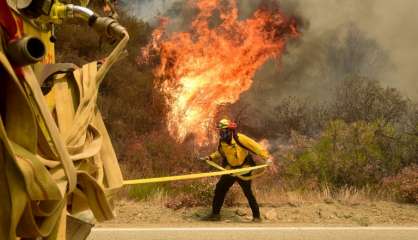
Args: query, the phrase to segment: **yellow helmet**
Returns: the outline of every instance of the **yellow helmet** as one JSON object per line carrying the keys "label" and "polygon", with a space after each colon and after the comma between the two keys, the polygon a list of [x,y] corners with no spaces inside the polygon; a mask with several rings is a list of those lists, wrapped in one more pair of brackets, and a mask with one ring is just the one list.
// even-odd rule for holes
{"label": "yellow helmet", "polygon": [[234,122],[228,119],[224,118],[219,121],[218,126],[217,128],[220,129],[233,129],[237,128],[237,124]]}

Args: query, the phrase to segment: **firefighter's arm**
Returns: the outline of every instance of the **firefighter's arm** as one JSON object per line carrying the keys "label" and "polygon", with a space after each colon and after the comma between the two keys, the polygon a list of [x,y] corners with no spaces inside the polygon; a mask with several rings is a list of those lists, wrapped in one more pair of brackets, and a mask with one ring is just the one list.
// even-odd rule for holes
{"label": "firefighter's arm", "polygon": [[269,152],[261,145],[252,139],[247,136],[243,134],[239,134],[238,137],[239,137],[239,141],[246,147],[252,151],[252,152],[260,157],[265,160],[267,160],[271,159],[271,156]]}
{"label": "firefighter's arm", "polygon": [[213,161],[217,161],[221,159],[221,154],[217,151],[207,156],[199,158],[201,159],[199,160],[206,161],[208,160]]}

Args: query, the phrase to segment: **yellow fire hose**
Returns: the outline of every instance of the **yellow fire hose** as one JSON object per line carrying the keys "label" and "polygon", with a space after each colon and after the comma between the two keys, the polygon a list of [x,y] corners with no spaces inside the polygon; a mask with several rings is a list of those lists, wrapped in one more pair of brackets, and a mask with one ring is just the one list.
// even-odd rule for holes
{"label": "yellow fire hose", "polygon": [[[232,175],[241,179],[241,180],[248,181],[261,176],[265,173],[266,168],[269,165],[265,165],[267,166],[261,169],[261,171],[255,174],[251,174],[250,176],[243,176],[243,174],[246,174],[250,172],[251,171],[247,171],[237,174],[232,174]],[[219,170],[224,171],[229,170],[227,169],[226,169],[212,161],[208,160],[206,160],[207,164]]]}
{"label": "yellow fire hose", "polygon": [[238,177],[248,178],[248,181],[254,177],[262,174],[258,174],[253,176],[245,177],[238,174],[244,174],[254,170],[263,169],[269,166],[266,164],[243,168],[227,170],[212,162],[215,165],[209,164],[212,166],[216,165],[218,169],[224,169],[220,171],[202,173],[198,173],[185,175],[171,176],[154,178],[127,180],[122,183],[125,185],[131,185],[151,183],[156,183],[173,181],[188,180],[201,178],[219,176],[223,175],[232,174]]}

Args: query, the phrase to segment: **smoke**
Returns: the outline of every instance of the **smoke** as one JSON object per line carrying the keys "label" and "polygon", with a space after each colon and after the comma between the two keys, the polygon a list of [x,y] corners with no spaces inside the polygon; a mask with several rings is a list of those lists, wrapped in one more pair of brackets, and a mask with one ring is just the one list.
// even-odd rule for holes
{"label": "smoke", "polygon": [[173,6],[179,3],[184,2],[184,0],[122,0],[122,6],[128,13],[137,17],[152,24],[157,24],[156,17],[161,16],[167,15],[168,11],[173,8]]}
{"label": "smoke", "polygon": [[[317,39],[323,39],[324,36],[334,36],[347,31],[352,34],[357,35],[357,46],[352,46],[353,42],[345,42],[344,48],[348,51],[365,50],[363,55],[368,61],[352,63],[360,67],[368,68],[368,64],[374,64],[375,69],[371,68],[370,72],[364,71],[363,74],[367,77],[373,78],[398,89],[411,98],[418,99],[418,83],[415,76],[418,74],[418,70],[415,66],[418,59],[418,31],[416,23],[418,22],[418,16],[415,12],[418,7],[418,2],[414,0],[404,0],[400,2],[389,0],[352,0],[348,1],[340,0],[323,0],[319,1],[309,0],[300,0],[296,12],[308,20],[310,24],[305,34],[306,41],[311,41]],[[372,56],[366,54],[369,54],[372,49]]]}
{"label": "smoke", "polygon": [[[247,117],[244,122],[249,127],[260,127],[265,124],[265,120],[274,118],[274,109],[280,104],[282,99],[291,96],[310,99],[310,101],[335,101],[333,93],[337,84],[352,75],[357,75],[366,79],[377,80],[384,85],[396,88],[404,95],[415,101],[418,101],[418,83],[416,79],[418,69],[415,65],[418,59],[418,32],[416,26],[418,18],[414,11],[418,6],[418,2],[413,0],[402,1],[402,4],[389,0],[323,0],[319,1],[311,0],[281,0],[282,7],[289,13],[298,16],[302,19],[302,35],[300,40],[288,46],[288,51],[280,63],[272,62],[267,64],[258,72],[251,90],[243,94],[240,102],[231,107],[233,112],[238,113],[245,107],[246,116],[256,115],[256,118]],[[247,15],[262,1],[242,0],[241,8]]]}

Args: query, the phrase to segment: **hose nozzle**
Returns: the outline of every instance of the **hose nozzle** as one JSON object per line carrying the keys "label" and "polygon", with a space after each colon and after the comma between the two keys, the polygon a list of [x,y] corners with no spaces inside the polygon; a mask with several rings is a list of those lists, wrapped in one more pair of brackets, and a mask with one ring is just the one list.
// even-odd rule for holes
{"label": "hose nozzle", "polygon": [[104,34],[109,37],[113,37],[122,38],[128,35],[127,30],[114,19],[107,17],[98,17],[95,21],[92,26],[98,33]]}
{"label": "hose nozzle", "polygon": [[44,56],[46,52],[46,48],[42,40],[36,37],[32,36],[27,36],[12,42],[7,46],[6,53],[12,63],[18,66],[23,66],[31,64],[41,61]]}

